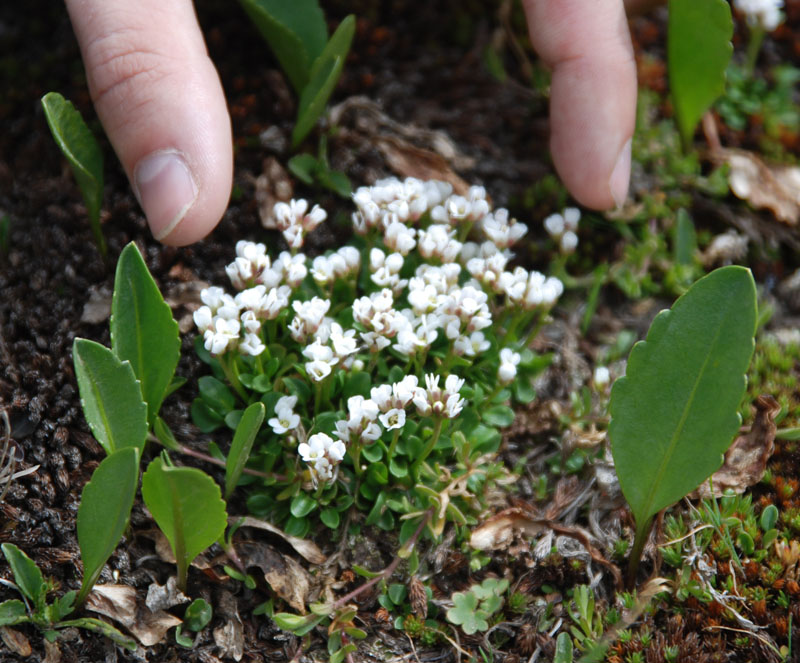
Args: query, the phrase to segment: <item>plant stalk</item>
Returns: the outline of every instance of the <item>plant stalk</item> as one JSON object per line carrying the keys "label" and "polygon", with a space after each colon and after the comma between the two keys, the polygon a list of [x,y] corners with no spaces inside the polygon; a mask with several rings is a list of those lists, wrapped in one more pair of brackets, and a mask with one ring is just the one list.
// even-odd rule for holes
{"label": "plant stalk", "polygon": [[653,521],[652,516],[639,527],[637,523],[637,528],[632,549],[629,557],[627,577],[627,587],[629,591],[634,589],[638,570],[644,546],[648,538]]}

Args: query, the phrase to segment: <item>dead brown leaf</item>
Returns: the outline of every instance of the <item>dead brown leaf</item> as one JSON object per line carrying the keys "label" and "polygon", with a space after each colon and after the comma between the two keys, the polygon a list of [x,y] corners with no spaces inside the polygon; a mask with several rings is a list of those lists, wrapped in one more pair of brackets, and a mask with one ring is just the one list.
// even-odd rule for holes
{"label": "dead brown leaf", "polygon": [[301,614],[305,614],[305,604],[310,588],[310,576],[301,565],[290,557],[285,556],[268,544],[257,542],[245,542],[236,544],[236,550],[245,568],[257,567],[263,572],[266,581],[279,597],[285,600],[290,606]]}
{"label": "dead brown leaf", "polygon": [[[748,431],[738,436],[726,453],[722,467],[713,474],[712,481],[715,496],[720,497],[726,490],[731,489],[737,494],[743,493],[746,489],[759,481],[763,475],[768,461],[773,452],[776,429],[774,418],[780,410],[780,405],[772,396],[762,395],[755,402],[756,410],[754,422]],[[712,495],[708,482],[704,482],[688,496],[692,499],[708,498]]]}
{"label": "dead brown leaf", "polygon": [[726,164],[729,168],[728,179],[731,190],[736,196],[748,202],[752,207],[769,209],[779,221],[795,227],[800,221],[800,167],[795,166],[765,163],[757,154],[746,150],[726,148],[721,145],[715,121],[711,113],[707,113],[703,119],[703,128],[710,147],[709,159],[717,165]]}
{"label": "dead brown leaf", "polygon": [[104,322],[109,318],[111,313],[112,293],[108,286],[103,285],[101,286],[94,286],[89,289],[89,299],[84,306],[80,321],[89,324],[98,324]]}
{"label": "dead brown leaf", "polygon": [[309,563],[320,565],[326,563],[326,557],[315,543],[309,540],[299,538],[288,534],[267,522],[248,516],[243,518],[237,517],[229,517],[229,524],[241,523],[242,526],[252,527],[272,533],[280,537],[292,546],[296,552],[306,559]]}
{"label": "dead brown leaf", "polygon": [[403,139],[395,136],[380,136],[375,138],[375,144],[384,156],[390,168],[401,177],[412,177],[424,180],[439,180],[447,182],[453,186],[454,192],[460,195],[466,195],[469,187],[467,183],[452,170],[446,160],[438,153],[418,147]]}
{"label": "dead brown leaf", "polygon": [[274,205],[278,202],[287,202],[292,198],[294,191],[293,183],[287,172],[278,160],[274,157],[268,157],[263,160],[262,174],[255,179],[255,196],[259,217],[264,228],[271,229],[277,229],[276,219],[273,214]]}
{"label": "dead brown leaf", "polygon": [[52,643],[45,639],[44,641],[45,653],[45,657],[42,661],[42,663],[60,663],[61,659],[61,651],[57,641]]}
{"label": "dead brown leaf", "polygon": [[119,623],[129,631],[146,647],[151,646],[161,641],[169,629],[182,623],[180,619],[170,614],[160,610],[155,612],[150,611],[144,603],[138,599],[136,591],[133,587],[122,585],[96,585],[88,597],[86,603],[88,609],[103,615]]}
{"label": "dead brown leaf", "polygon": [[9,650],[22,657],[26,658],[32,655],[32,648],[26,636],[20,632],[8,626],[0,627],[0,637]]}
{"label": "dead brown leaf", "polygon": [[225,624],[213,630],[213,635],[216,646],[220,649],[220,655],[224,658],[232,658],[238,662],[243,658],[244,642],[243,624],[239,615],[236,600],[230,592],[224,590],[219,594],[216,604],[217,613],[225,619]]}
{"label": "dead brown leaf", "polygon": [[[161,530],[156,529],[142,531],[140,534],[154,542],[156,553],[162,561],[171,564],[175,564],[176,560],[173,552],[168,540]],[[210,567],[210,563],[204,552],[202,553],[191,562],[191,566],[204,571]]]}
{"label": "dead brown leaf", "polygon": [[145,603],[148,609],[154,612],[161,610],[166,610],[180,604],[188,602],[191,599],[178,589],[177,584],[177,579],[174,575],[168,578],[166,585],[162,586],[154,582],[149,586]]}

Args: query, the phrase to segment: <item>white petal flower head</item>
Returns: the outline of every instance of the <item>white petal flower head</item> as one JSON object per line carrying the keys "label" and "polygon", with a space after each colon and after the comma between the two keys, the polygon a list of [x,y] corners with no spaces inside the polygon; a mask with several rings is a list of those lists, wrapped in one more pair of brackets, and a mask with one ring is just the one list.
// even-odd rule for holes
{"label": "white petal flower head", "polygon": [[544,225],[546,230],[551,237],[557,238],[561,236],[565,229],[565,218],[560,214],[553,214],[544,219]]}
{"label": "white petal flower head", "polygon": [[502,363],[508,363],[516,366],[520,363],[521,359],[520,354],[514,351],[510,348],[502,348],[500,351],[500,359]]}
{"label": "white petal flower head", "polygon": [[578,244],[578,237],[573,231],[569,230],[562,235],[559,242],[559,247],[562,253],[567,254],[574,252]]}
{"label": "white petal flower head", "polygon": [[593,379],[594,385],[598,388],[603,388],[610,383],[610,373],[608,368],[604,366],[597,366],[594,372]]}
{"label": "white petal flower head", "polygon": [[214,325],[204,333],[204,345],[207,351],[214,355],[219,355],[236,346],[239,340],[240,324],[238,320],[230,320],[218,317],[214,319]]}
{"label": "white petal flower head", "polygon": [[564,209],[562,214],[565,228],[567,230],[575,232],[577,230],[581,216],[580,209],[573,207],[569,207]]}
{"label": "white petal flower head", "polygon": [[370,395],[371,399],[377,406],[381,412],[387,412],[392,406],[393,393],[391,385],[385,384],[371,388]]}
{"label": "white petal flower head", "polygon": [[287,395],[281,397],[277,402],[275,407],[276,411],[280,410],[287,409],[291,411],[295,406],[297,402],[298,398],[296,395]]}
{"label": "white petal flower head", "polygon": [[736,9],[745,14],[748,24],[752,26],[759,26],[768,32],[776,29],[783,19],[783,15],[780,11],[784,4],[783,0],[734,0],[734,5]]}
{"label": "white petal flower head", "polygon": [[251,356],[259,356],[267,349],[257,334],[247,333],[243,341],[239,345],[240,351]]}
{"label": "white petal flower head", "polygon": [[261,322],[256,316],[253,310],[245,310],[242,314],[240,320],[245,333],[250,334],[258,334],[261,328]]}
{"label": "white petal flower head", "polygon": [[445,393],[449,395],[453,394],[457,394],[461,389],[465,383],[465,380],[454,374],[450,374],[452,375],[448,375],[445,381]]}
{"label": "white petal flower head", "polygon": [[222,288],[217,286],[213,286],[201,290],[200,296],[203,303],[209,307],[214,312],[225,304],[224,298],[226,294]]}
{"label": "white petal flower head", "polygon": [[209,306],[202,306],[193,313],[193,319],[199,331],[202,333],[211,328],[213,324],[213,315]]}
{"label": "white petal flower head", "polygon": [[338,249],[337,254],[343,258],[346,264],[348,271],[357,271],[360,267],[361,258],[360,253],[354,246],[345,246]]}
{"label": "white petal flower head", "polygon": [[458,394],[452,394],[447,397],[444,415],[451,419],[457,417],[463,409],[466,402],[464,399],[459,397]]}
{"label": "white petal flower head", "polygon": [[393,408],[383,414],[379,415],[379,420],[386,430],[402,429],[406,421],[406,414],[404,409]]}
{"label": "white petal flower head", "polygon": [[498,372],[498,379],[501,384],[508,384],[516,378],[517,370],[517,366],[512,363],[502,362],[499,367]]}
{"label": "white petal flower head", "polygon": [[328,448],[328,456],[332,462],[340,462],[344,459],[346,452],[346,448],[343,442],[337,440],[332,442]]}
{"label": "white petal flower head", "polygon": [[316,360],[305,363],[305,369],[308,376],[313,380],[318,382],[323,380],[332,373],[332,369],[331,364],[325,361]]}
{"label": "white petal flower head", "polygon": [[337,357],[342,358],[357,352],[358,346],[355,336],[355,330],[350,330],[344,331],[338,323],[332,322],[330,330],[330,341],[333,347],[333,350]]}
{"label": "white petal flower head", "polygon": [[300,424],[300,417],[292,411],[292,407],[287,407],[283,408],[276,406],[275,413],[276,416],[267,421],[275,434],[282,435],[297,428]]}
{"label": "white petal flower head", "polygon": [[405,407],[411,402],[418,386],[418,378],[414,375],[406,375],[401,381],[397,382],[392,385],[392,395],[396,406]]}

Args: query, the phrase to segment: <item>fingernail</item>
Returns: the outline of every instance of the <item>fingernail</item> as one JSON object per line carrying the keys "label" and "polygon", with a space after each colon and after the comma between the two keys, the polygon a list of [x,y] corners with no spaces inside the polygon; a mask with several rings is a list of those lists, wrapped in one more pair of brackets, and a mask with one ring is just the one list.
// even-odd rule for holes
{"label": "fingernail", "polygon": [[139,161],[134,170],[134,186],[137,197],[144,211],[153,236],[158,240],[165,238],[176,228],[196,200],[198,190],[191,173],[181,153],[175,150],[161,150],[150,154]]}
{"label": "fingernail", "polygon": [[628,139],[619,154],[615,165],[609,180],[609,186],[612,197],[618,209],[622,207],[627,197],[629,186],[631,163],[632,140]]}

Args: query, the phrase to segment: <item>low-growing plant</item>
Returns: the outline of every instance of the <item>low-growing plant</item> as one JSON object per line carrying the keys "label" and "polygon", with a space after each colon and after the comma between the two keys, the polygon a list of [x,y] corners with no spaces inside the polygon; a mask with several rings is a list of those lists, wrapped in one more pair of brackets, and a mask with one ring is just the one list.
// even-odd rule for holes
{"label": "low-growing plant", "polygon": [[448,621],[461,627],[465,634],[471,635],[479,631],[486,631],[489,627],[489,619],[501,609],[504,603],[504,597],[509,584],[507,579],[487,578],[480,584],[472,585],[467,591],[454,593],[452,599],[454,606],[447,611],[446,616]]}
{"label": "low-growing plant", "polygon": [[660,312],[652,324],[645,341],[637,343],[631,351],[625,376],[615,382],[611,392],[609,436],[617,474],[636,521],[636,533],[629,564],[629,584],[633,585],[638,564],[653,518],[659,511],[680,499],[708,478],[722,463],[722,456],[732,441],[742,419],[736,412],[746,387],[745,373],[753,352],[757,313],[755,284],[748,269],[732,266],[719,269],[698,281],[667,311]]}
{"label": "low-growing plant", "polygon": [[63,154],[67,159],[83,196],[95,241],[104,258],[107,251],[105,239],[100,224],[100,214],[103,196],[103,156],[99,144],[80,114],[74,107],[72,103],[56,92],[50,92],[42,97],[41,102],[48,125],[55,141]]}
{"label": "low-growing plant", "polygon": [[294,0],[288,3],[281,0],[240,0],[241,4],[271,48],[299,98],[297,117],[292,135],[293,146],[298,146],[311,130],[323,112],[341,74],[355,31],[355,18],[352,14],[344,19],[329,40],[325,18],[317,0]]}
{"label": "low-growing plant", "polygon": [[76,591],[69,591],[59,598],[48,604],[47,595],[56,588],[55,582],[45,579],[36,564],[14,544],[3,543],[2,551],[11,569],[15,583],[5,580],[2,583],[18,591],[23,600],[11,599],[0,603],[0,626],[4,627],[27,623],[32,624],[44,632],[45,637],[52,642],[57,638],[59,630],[70,627],[81,628],[102,634],[120,645],[132,650],[136,649],[135,642],[104,621],[94,618],[84,617],[70,620],[66,619],[75,609]]}

